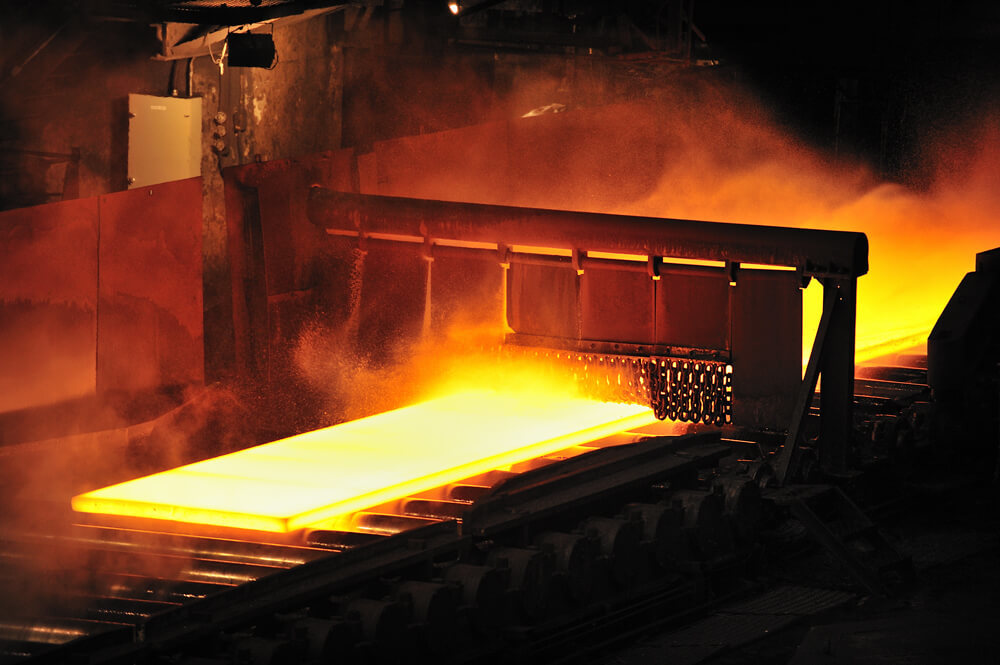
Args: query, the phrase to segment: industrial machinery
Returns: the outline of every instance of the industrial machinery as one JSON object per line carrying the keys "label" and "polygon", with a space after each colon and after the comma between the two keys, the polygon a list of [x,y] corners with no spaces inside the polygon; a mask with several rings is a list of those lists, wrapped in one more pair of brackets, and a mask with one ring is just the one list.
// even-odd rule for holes
{"label": "industrial machinery", "polygon": [[[840,486],[915,430],[932,403],[923,360],[854,371],[855,282],[867,272],[867,242],[863,234],[646,218],[364,195],[320,187],[279,189],[262,168],[251,181],[227,173],[237,365],[264,386],[290,377],[283,340],[303,329],[303,311],[327,313],[344,351],[387,366],[428,336],[455,328],[500,330],[502,344],[481,350],[504,371],[528,363],[587,398],[620,403],[621,414],[568,414],[554,431],[506,447],[487,434],[506,431],[512,402],[487,418],[476,411],[489,401],[481,391],[467,402],[427,402],[175,469],[188,479],[149,499],[161,473],[105,489],[89,486],[74,499],[78,513],[3,534],[4,596],[27,599],[0,616],[0,649],[6,662],[332,662],[404,662],[417,654],[449,662],[470,662],[505,654],[536,663],[583,657],[748,590],[762,563],[763,526],[792,519],[841,562],[850,579],[840,591],[828,591],[816,608],[832,607],[858,592],[887,593],[886,570],[905,571],[905,562]],[[338,456],[316,453],[335,440],[364,449],[352,431],[376,431],[396,473],[424,461],[409,444],[448,438],[465,455],[449,477],[424,468],[418,484],[384,481],[398,492],[373,491],[331,510],[327,493],[309,511],[297,506],[252,520],[230,519],[257,495],[266,509],[299,485],[311,496],[350,479],[332,480]],[[814,278],[824,286],[823,311],[804,375],[801,364],[802,289]],[[983,303],[962,333],[983,340],[983,353],[996,360],[991,309]],[[208,495],[242,473],[245,504],[220,509]],[[969,286],[996,300],[988,253]],[[311,451],[307,470],[285,467],[292,450]],[[556,421],[555,402],[538,401],[526,408]],[[437,414],[437,422],[405,420],[420,407]],[[937,328],[930,344],[931,368],[939,358]],[[844,543],[863,539],[868,560]],[[371,429],[388,418],[403,418],[388,430]],[[288,298],[306,274],[313,285]],[[791,556],[795,549],[781,547],[771,557]],[[942,320],[960,318],[953,303]],[[38,578],[58,580],[56,585],[31,585]],[[278,227],[273,211],[289,212]]]}
{"label": "industrial machinery", "polygon": [[[563,350],[562,359],[584,364],[583,383],[620,387],[628,401],[649,402],[659,419],[790,432],[778,466],[779,481],[786,478],[819,375],[825,379],[820,408],[820,460],[825,470],[839,474],[847,469],[853,387],[856,279],[867,272],[867,240],[860,234],[486,206],[355,195],[314,188],[310,198],[310,219],[336,238],[355,238],[363,253],[376,242],[395,255],[413,249],[410,262],[423,260],[428,277],[417,285],[430,284],[437,260],[484,264],[466,270],[504,289],[508,344]],[[824,287],[823,313],[805,378],[800,380],[801,290],[815,277]],[[434,308],[434,292],[416,296]]]}

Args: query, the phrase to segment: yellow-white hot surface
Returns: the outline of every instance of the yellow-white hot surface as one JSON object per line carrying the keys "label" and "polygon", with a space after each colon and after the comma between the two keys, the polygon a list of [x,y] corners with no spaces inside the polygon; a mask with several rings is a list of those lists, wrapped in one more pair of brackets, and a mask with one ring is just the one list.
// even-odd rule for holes
{"label": "yellow-white hot surface", "polygon": [[349,515],[354,512],[488,471],[523,461],[656,421],[650,409],[638,405],[607,403],[573,397],[476,391],[461,393],[288,438],[78,495],[71,500],[74,511],[141,517],[284,533]]}

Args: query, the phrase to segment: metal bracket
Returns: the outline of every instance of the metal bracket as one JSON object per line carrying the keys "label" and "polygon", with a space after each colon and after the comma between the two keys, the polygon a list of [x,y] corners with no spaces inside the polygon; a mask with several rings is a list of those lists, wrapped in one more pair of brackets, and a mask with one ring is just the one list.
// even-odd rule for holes
{"label": "metal bracket", "polygon": [[799,280],[800,285],[800,289],[806,289],[810,284],[812,279],[812,275],[806,273],[804,269],[800,266],[796,268],[796,274]]}
{"label": "metal bracket", "polygon": [[651,255],[647,257],[647,271],[652,280],[659,281],[661,277],[660,274],[660,267],[662,264],[662,257]]}
{"label": "metal bracket", "polygon": [[510,264],[511,250],[505,243],[497,243],[497,253],[500,266],[505,270],[510,268]]}
{"label": "metal bracket", "polygon": [[833,303],[837,296],[835,288],[827,288],[824,292],[824,303],[822,315],[810,355],[805,375],[802,382],[785,443],[774,465],[775,476],[778,486],[784,486],[789,475],[793,458],[798,445],[803,425],[814,395],[820,371],[820,363],[834,310]]}

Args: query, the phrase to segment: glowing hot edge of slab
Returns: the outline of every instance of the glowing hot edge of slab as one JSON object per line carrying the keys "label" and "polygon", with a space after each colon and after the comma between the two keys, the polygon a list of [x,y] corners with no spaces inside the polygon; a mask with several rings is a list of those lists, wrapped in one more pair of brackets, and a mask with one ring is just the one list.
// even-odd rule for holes
{"label": "glowing hot edge of slab", "polygon": [[638,405],[599,402],[580,398],[478,391],[461,393],[299,435],[85,493],[71,499],[74,511],[167,520],[262,531],[287,532],[344,517],[358,511],[456,481],[654,422],[652,410]]}

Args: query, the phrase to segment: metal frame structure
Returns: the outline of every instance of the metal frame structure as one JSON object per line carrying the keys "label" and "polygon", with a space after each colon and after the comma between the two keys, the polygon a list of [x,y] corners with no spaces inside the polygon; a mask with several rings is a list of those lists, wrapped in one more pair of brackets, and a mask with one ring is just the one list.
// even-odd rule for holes
{"label": "metal frame structure", "polygon": [[[747,225],[412,199],[347,193],[312,187],[307,204],[308,218],[330,235],[355,238],[362,249],[374,242],[419,248],[426,258],[452,256],[499,262],[505,269],[513,263],[568,267],[580,274],[594,267],[646,272],[657,280],[663,258],[722,262],[733,283],[742,264],[761,264],[795,269],[803,287],[816,277],[824,287],[823,313],[794,411],[790,416],[784,448],[777,457],[775,472],[780,485],[794,475],[795,451],[803,437],[803,426],[820,375],[824,376],[820,406],[821,429],[819,451],[821,468],[830,475],[847,471],[852,412],[857,278],[867,272],[867,237],[859,233]],[[647,255],[647,265],[589,256],[595,252]],[[551,248],[565,255],[543,256],[510,250],[514,245]]]}
{"label": "metal frame structure", "polygon": [[685,220],[416,199],[348,193],[314,187],[309,195],[309,214],[312,221],[336,233],[345,232],[369,238],[410,239],[433,245],[436,252],[445,240],[486,243],[502,248],[518,245],[549,247],[581,252],[590,251],[627,253],[676,258],[799,267],[805,277],[853,279],[867,273],[867,237],[860,233]]}

